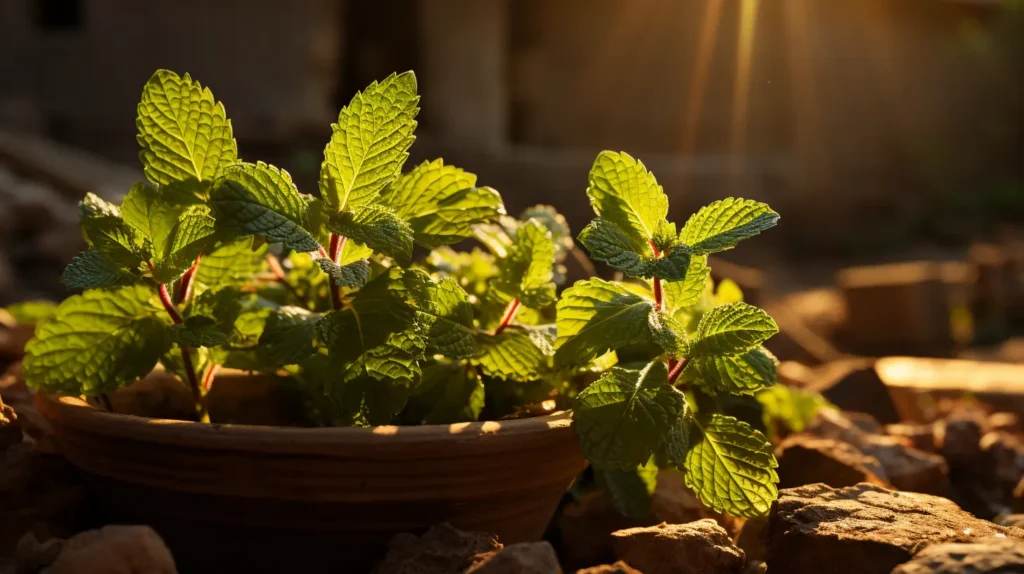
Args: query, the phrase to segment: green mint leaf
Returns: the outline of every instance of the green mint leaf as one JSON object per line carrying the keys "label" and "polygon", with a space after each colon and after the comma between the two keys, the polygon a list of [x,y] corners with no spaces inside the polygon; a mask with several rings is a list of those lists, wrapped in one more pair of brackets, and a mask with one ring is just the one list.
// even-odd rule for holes
{"label": "green mint leaf", "polygon": [[254,164],[240,163],[225,168],[211,191],[211,203],[218,222],[246,233],[265,238],[270,242],[280,242],[287,248],[302,252],[316,251],[320,246],[316,238],[310,233],[306,203],[300,195],[288,172],[262,162]]}
{"label": "green mint leaf", "polygon": [[463,365],[455,362],[440,362],[430,364],[424,367],[420,381],[412,391],[407,404],[400,416],[405,424],[448,424],[476,421],[484,407],[485,391],[483,382],[477,374]]}
{"label": "green mint leaf", "polygon": [[545,326],[510,326],[497,335],[477,333],[477,353],[470,361],[486,376],[499,379],[526,382],[535,381],[550,370],[550,360],[554,353],[555,329],[553,324]]}
{"label": "green mint leaf", "polygon": [[771,437],[772,431],[781,431],[783,427],[793,433],[804,432],[819,410],[823,408],[834,408],[829,401],[817,392],[784,385],[775,385],[756,392],[755,397],[763,409],[762,420]]}
{"label": "green mint leaf", "polygon": [[86,394],[93,395],[112,391],[132,383],[152,370],[161,354],[170,347],[164,335],[165,322],[161,317],[162,310],[154,300],[153,290],[142,286],[130,286],[115,290],[95,290],[70,297],[59,306],[53,319],[38,328],[34,338],[27,344],[22,374],[31,387],[49,392],[73,395]]}
{"label": "green mint leaf", "polygon": [[196,289],[197,294],[201,289],[216,289],[229,286],[242,286],[252,283],[255,277],[263,271],[267,265],[266,261],[267,245],[254,246],[252,237],[245,237],[220,245],[209,253],[205,253],[195,275]]}
{"label": "green mint leaf", "polygon": [[151,248],[143,238],[130,226],[116,216],[95,216],[82,221],[82,227],[88,243],[97,251],[101,253],[114,265],[124,268],[134,268],[147,258]]}
{"label": "green mint leaf", "polygon": [[670,428],[668,435],[664,437],[654,456],[655,463],[659,469],[683,469],[687,453],[690,448],[690,424],[687,414],[687,409],[684,405],[684,412]]}
{"label": "green mint leaf", "polygon": [[676,319],[680,319],[680,313],[697,304],[705,292],[710,274],[710,268],[707,263],[707,255],[695,255],[690,257],[689,264],[683,280],[679,281],[663,281],[662,285],[665,307]]}
{"label": "green mint leaf", "polygon": [[715,355],[743,353],[756,347],[778,332],[778,328],[774,320],[765,311],[744,303],[733,303],[712,308],[701,319],[691,347],[691,353],[694,357]]}
{"label": "green mint leaf", "polygon": [[678,321],[667,315],[652,308],[648,318],[653,342],[671,356],[682,357],[688,354],[688,345],[684,326]]}
{"label": "green mint leaf", "polygon": [[668,200],[662,188],[641,162],[627,154],[604,151],[599,154],[591,168],[587,192],[596,215],[619,227],[629,242],[632,251],[644,255],[653,255],[649,243],[653,241],[659,229],[663,227],[668,211]]}
{"label": "green mint leaf", "polygon": [[414,139],[413,133],[417,124],[414,118],[419,111],[416,79],[412,71],[397,75],[392,75],[379,83],[375,82],[353,97],[350,103],[341,110],[337,123],[332,125],[332,136],[324,151],[324,157],[320,177],[320,190],[325,202],[335,212],[357,209],[373,203],[383,188],[398,176]]}
{"label": "green mint leaf", "polygon": [[333,282],[340,287],[353,288],[357,288],[362,286],[368,281],[370,272],[370,266],[369,261],[365,259],[361,259],[345,265],[339,265],[335,263],[328,258],[318,258],[317,262],[321,269],[330,276]]}
{"label": "green mint leaf", "polygon": [[442,277],[450,277],[454,279],[468,292],[475,295],[479,298],[484,296],[487,291],[490,280],[498,275],[494,256],[478,248],[474,248],[468,252],[457,252],[448,247],[441,247],[430,252],[427,257],[425,263],[430,270]]}
{"label": "green mint leaf", "polygon": [[758,234],[776,225],[780,216],[765,204],[751,200],[735,198],[727,198],[712,203],[702,208],[690,217],[680,234],[680,240],[690,247],[691,252],[698,254],[706,254],[731,249],[740,241]]}
{"label": "green mint leaf", "polygon": [[607,470],[597,469],[595,474],[598,485],[604,488],[610,496],[614,509],[623,516],[638,520],[643,520],[647,518],[650,512],[651,498],[656,487],[659,468],[655,465],[649,463],[630,470]]}
{"label": "green mint leaf", "polygon": [[406,302],[400,282],[402,271],[395,269],[379,276],[358,291],[349,308],[326,314],[317,325],[317,335],[327,348],[332,361],[344,367],[346,378],[354,379],[365,373],[379,380],[391,378],[410,388],[419,374],[418,362],[427,346],[416,324],[416,311]]}
{"label": "green mint leaf", "polygon": [[182,324],[170,325],[168,329],[171,340],[179,345],[193,347],[213,347],[225,344],[228,340],[228,335],[223,332],[216,319],[200,315],[186,318]]}
{"label": "green mint leaf", "polygon": [[777,359],[764,348],[759,347],[738,355],[719,355],[697,356],[689,360],[683,371],[683,380],[712,393],[750,394],[775,384],[776,380]]}
{"label": "green mint leaf", "polygon": [[660,257],[635,251],[635,246],[628,235],[617,225],[598,216],[579,234],[579,239],[594,260],[601,261],[634,277],[656,277],[668,280],[680,280],[684,278],[690,265],[691,255],[679,245]]}
{"label": "green mint leaf", "polygon": [[331,217],[328,223],[328,228],[335,233],[365,245],[375,251],[393,258],[401,265],[407,265],[411,260],[413,245],[413,230],[407,223],[386,207],[371,205],[360,208],[357,212],[346,211]]}
{"label": "green mint leaf", "polygon": [[579,282],[564,291],[557,305],[557,333],[555,361],[558,366],[583,365],[609,351],[628,344],[651,343],[653,335],[650,328],[649,315],[655,303],[620,284],[595,278]]}
{"label": "green mint leaf", "polygon": [[138,182],[132,186],[122,203],[120,209],[124,222],[136,230],[150,245],[154,256],[161,258],[169,252],[174,233],[180,217],[186,207],[170,203],[164,198],[158,190],[143,182]]}
{"label": "green mint leaf", "polygon": [[427,351],[432,354],[441,354],[450,359],[470,358],[476,351],[476,343],[473,325],[473,309],[467,293],[452,279],[433,280],[426,272],[418,270],[406,270],[403,276],[402,286],[407,290],[408,296],[416,308],[416,319],[424,330],[427,341]]}
{"label": "green mint leaf", "polygon": [[520,216],[520,221],[528,221],[533,218],[539,222],[551,232],[552,239],[555,245],[555,259],[559,262],[563,261],[574,246],[570,228],[565,217],[552,206],[540,204],[526,209]]}
{"label": "green mint leaf", "polygon": [[32,325],[38,325],[47,322],[55,316],[57,304],[51,301],[42,299],[17,302],[2,308],[9,315],[19,324]]}
{"label": "green mint leaf", "polygon": [[491,220],[505,213],[500,194],[488,187],[476,188],[476,176],[452,165],[444,165],[442,159],[422,163],[407,174],[402,175],[382,191],[382,199],[399,217],[409,223],[417,243],[429,249],[458,242],[472,235],[472,225]]}
{"label": "green mint leaf", "polygon": [[118,206],[106,201],[98,196],[94,193],[88,192],[84,198],[78,203],[78,214],[81,221],[85,221],[97,217],[111,217],[120,218],[121,216]]}
{"label": "green mint leaf", "polygon": [[667,372],[664,363],[655,361],[640,370],[616,367],[605,373],[595,382],[578,395],[574,402],[573,420],[584,456],[598,469],[629,470],[646,463],[681,415],[684,403],[683,394],[667,384]]}
{"label": "green mint leaf", "polygon": [[167,70],[158,70],[144,86],[136,122],[138,133],[137,139],[142,149],[140,154],[146,178],[155,184],[162,185],[191,180],[212,181],[221,169],[237,161],[237,149],[230,122],[226,117],[223,105],[215,100],[209,89],[192,80],[188,74],[181,76]]}
{"label": "green mint leaf", "polygon": [[777,497],[778,474],[775,470],[777,464],[771,443],[759,432],[737,419],[719,414],[712,414],[707,417],[693,419],[694,443],[685,460],[685,482],[703,503],[717,512],[726,512],[740,517],[753,518],[767,515],[773,502]]}
{"label": "green mint leaf", "polygon": [[520,225],[506,256],[498,262],[499,277],[494,283],[494,288],[505,295],[518,300],[527,307],[540,308],[548,306],[555,302],[555,286],[553,281],[554,245],[550,232],[540,223],[533,219]]}
{"label": "green mint leaf", "polygon": [[496,222],[473,224],[473,237],[487,248],[491,253],[499,258],[506,258],[508,249],[512,244],[512,238],[520,223],[510,216],[499,216]]}
{"label": "green mint leaf", "polygon": [[273,364],[281,366],[301,363],[316,351],[314,343],[317,323],[321,316],[298,307],[284,306],[269,314],[259,341],[260,349]]}
{"label": "green mint leaf", "polygon": [[77,255],[62,273],[61,280],[69,290],[104,288],[129,285],[135,282],[138,278],[133,274],[123,270],[117,265],[109,260],[102,254],[96,251],[88,250]]}
{"label": "green mint leaf", "polygon": [[207,249],[213,246],[217,239],[215,222],[210,213],[209,208],[204,205],[195,205],[187,207],[180,216],[171,236],[167,252],[154,258],[155,265],[153,273],[155,279],[161,283],[169,283],[175,280],[196,263],[196,259]]}

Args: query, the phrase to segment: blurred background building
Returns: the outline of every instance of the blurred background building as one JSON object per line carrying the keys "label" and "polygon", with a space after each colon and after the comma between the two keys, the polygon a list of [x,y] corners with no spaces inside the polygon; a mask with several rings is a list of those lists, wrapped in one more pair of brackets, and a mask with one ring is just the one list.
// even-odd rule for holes
{"label": "blurred background building", "polygon": [[394,71],[415,69],[423,98],[414,160],[441,155],[503,192],[512,213],[539,201],[557,205],[578,229],[591,215],[583,196],[589,164],[599,149],[626,150],[644,160],[667,189],[677,222],[706,201],[732,194],[768,201],[783,215],[785,224],[771,237],[797,254],[877,253],[920,240],[961,243],[1024,217],[1024,0],[292,0],[5,0],[0,3],[0,130],[61,142],[137,170],[134,110],[143,84],[159,66],[190,73],[224,101],[244,158],[272,161],[290,169],[304,191],[313,191],[322,151],[339,108],[361,87]]}

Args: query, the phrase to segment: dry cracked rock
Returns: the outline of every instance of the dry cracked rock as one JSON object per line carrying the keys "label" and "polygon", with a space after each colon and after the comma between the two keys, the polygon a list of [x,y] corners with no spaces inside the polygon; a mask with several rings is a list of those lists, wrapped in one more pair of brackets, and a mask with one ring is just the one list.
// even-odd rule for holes
{"label": "dry cracked rock", "polygon": [[888,574],[897,566],[908,561],[928,546],[946,543],[971,543],[994,539],[1024,539],[1024,530],[999,526],[972,516],[947,499],[923,494],[892,491],[867,483],[845,488],[836,489],[820,484],[782,490],[769,515],[766,563],[771,574],[813,574],[840,573]]}
{"label": "dry cracked rock", "polygon": [[911,561],[897,567],[891,574],[987,574],[1024,572],[1024,542],[1010,538],[999,539],[991,538],[982,542],[970,543],[954,543],[933,545],[921,551]]}
{"label": "dry cracked rock", "polygon": [[644,574],[641,572],[633,568],[625,562],[620,560],[612,564],[601,565],[583,569],[577,570],[575,574]]}
{"label": "dry cracked rock", "polygon": [[817,483],[824,483],[834,487],[850,486],[863,482],[867,482],[884,486],[888,485],[886,473],[877,459],[863,453],[851,444],[833,439],[816,437],[804,434],[797,434],[789,437],[782,442],[776,450],[779,463],[779,487],[785,488]]}
{"label": "dry cracked rock", "polygon": [[47,570],[47,574],[131,574],[144,572],[148,574],[176,574],[177,570],[172,555],[158,534],[149,526],[133,526],[111,525],[77,534],[65,543],[56,560]]}
{"label": "dry cracked rock", "polygon": [[646,574],[729,574],[742,572],[745,562],[744,552],[734,545],[727,532],[712,519],[705,519],[685,524],[660,524],[656,526],[630,528],[613,533],[616,557]]}
{"label": "dry cracked rock", "polygon": [[389,543],[389,549],[385,557],[375,570],[376,574],[449,574],[453,572],[463,572],[473,566],[480,555],[491,553],[503,549],[494,533],[466,532],[444,523],[433,527],[420,537],[406,533],[396,535]]}
{"label": "dry cracked rock", "polygon": [[560,574],[561,570],[555,550],[549,542],[543,541],[511,544],[499,550],[477,557],[473,565],[464,574]]}

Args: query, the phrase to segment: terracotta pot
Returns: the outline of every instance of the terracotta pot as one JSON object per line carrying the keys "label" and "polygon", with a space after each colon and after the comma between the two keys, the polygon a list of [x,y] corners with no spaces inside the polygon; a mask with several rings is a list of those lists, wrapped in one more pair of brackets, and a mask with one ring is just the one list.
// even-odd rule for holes
{"label": "terracotta pot", "polygon": [[513,421],[373,428],[297,428],[207,424],[106,413],[76,398],[54,398],[39,394],[36,399],[39,410],[52,423],[63,452],[72,463],[82,469],[105,520],[151,524],[165,538],[183,572],[365,572],[383,555],[387,541],[397,532],[418,532],[443,520],[463,529],[496,532],[505,544],[539,539],[570,482],[585,466],[567,413]]}

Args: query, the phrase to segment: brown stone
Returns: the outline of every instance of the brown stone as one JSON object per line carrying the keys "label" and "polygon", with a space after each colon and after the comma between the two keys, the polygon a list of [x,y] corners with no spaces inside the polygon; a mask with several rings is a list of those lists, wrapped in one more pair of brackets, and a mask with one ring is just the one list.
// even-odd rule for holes
{"label": "brown stone", "polygon": [[853,358],[834,361],[815,369],[814,381],[807,387],[822,394],[831,402],[845,412],[867,413],[882,424],[901,423],[901,418],[885,384],[876,372],[874,359]]}
{"label": "brown stone", "polygon": [[983,541],[971,543],[954,543],[933,545],[921,551],[910,561],[895,568],[891,574],[987,574],[1024,572],[1024,543],[1018,540],[1003,538],[990,538]]}
{"label": "brown stone", "polygon": [[38,540],[33,532],[28,532],[18,541],[15,554],[16,572],[23,573],[38,572],[42,569],[51,565],[56,560],[67,541],[57,538],[51,538],[42,543]]}
{"label": "brown stone", "polygon": [[876,458],[866,455],[852,445],[835,439],[819,438],[804,434],[788,436],[777,448],[779,488],[786,488],[808,484],[822,483],[835,487],[851,486],[864,481],[884,486],[888,485],[886,473]]}
{"label": "brown stone", "polygon": [[566,568],[580,568],[613,562],[614,557],[612,533],[618,530],[640,526],[649,526],[664,522],[672,524],[685,523],[706,518],[716,519],[723,528],[732,528],[734,519],[715,513],[702,504],[685,485],[682,473],[664,470],[658,473],[657,484],[651,498],[651,510],[647,517],[641,520],[626,518],[615,511],[608,495],[603,491],[590,492],[565,507],[559,517],[559,528],[561,540],[559,553]]}
{"label": "brown stone", "polygon": [[56,560],[48,570],[48,574],[132,574],[142,572],[149,574],[175,574],[177,570],[172,555],[158,534],[149,526],[132,526],[112,525],[78,534],[68,540]]}
{"label": "brown stone", "polygon": [[420,537],[405,533],[396,535],[389,543],[389,548],[385,558],[377,565],[376,574],[446,574],[452,572],[463,572],[473,564],[477,556],[496,551],[503,548],[493,533],[465,532],[444,523],[431,528]]}
{"label": "brown stone", "polygon": [[740,573],[744,567],[745,557],[744,552],[734,545],[726,531],[713,520],[706,519],[686,524],[671,525],[663,523],[656,526],[631,528],[614,532],[616,556],[646,574],[697,574]]}
{"label": "brown stone", "polygon": [[880,435],[867,435],[858,446],[865,453],[876,458],[884,469],[889,481],[896,489],[941,496],[950,496],[951,489],[946,461],[940,456],[915,449],[906,445],[902,438]]}
{"label": "brown stone", "polygon": [[940,454],[952,465],[970,464],[977,459],[981,453],[980,442],[983,432],[983,421],[970,418],[951,418],[936,423],[934,433]]}
{"label": "brown stone", "polygon": [[826,571],[888,574],[894,567],[905,562],[929,545],[950,542],[973,542],[996,536],[1024,539],[1024,530],[999,526],[977,518],[962,510],[950,500],[925,494],[897,492],[866,483],[837,490],[821,484],[782,490],[770,513],[767,540],[767,566],[771,574],[820,574]]}
{"label": "brown stone", "polygon": [[997,517],[994,522],[1002,526],[1021,528],[1024,528],[1024,514],[1010,514]]}
{"label": "brown stone", "polygon": [[991,475],[1003,488],[1006,492],[1010,493],[1024,474],[1024,444],[1019,436],[1003,431],[991,431],[984,435],[979,442],[979,446],[986,459],[991,462],[993,467]]}
{"label": "brown stone", "polygon": [[21,428],[17,421],[18,418],[14,409],[10,406],[5,404],[0,397],[0,452],[5,451],[7,447],[23,442],[23,437]]}
{"label": "brown stone", "polygon": [[539,542],[527,542],[508,545],[501,549],[478,557],[474,563],[469,569],[465,570],[465,574],[558,574],[562,572],[554,549],[550,543],[546,541]]}
{"label": "brown stone", "polygon": [[937,449],[932,425],[926,424],[902,423],[885,425],[885,434],[903,439],[910,442],[913,447],[921,451],[935,453]]}
{"label": "brown stone", "polygon": [[867,431],[879,428],[862,416],[854,418],[848,413],[822,408],[808,427],[809,433],[850,443],[863,453],[876,459],[884,470],[884,478],[897,489],[946,496],[950,494],[947,464],[943,458],[937,455],[918,450],[909,446],[910,440],[904,437],[890,436]]}
{"label": "brown stone", "polygon": [[942,266],[934,262],[917,261],[894,264],[848,268],[838,272],[837,281],[846,302],[846,319],[840,331],[840,339],[855,352],[875,356],[886,354],[939,355],[947,354],[952,347],[946,288]]}
{"label": "brown stone", "polygon": [[576,571],[576,574],[644,574],[641,572],[633,568],[623,561],[618,561],[612,564],[601,565],[582,569]]}
{"label": "brown stone", "polygon": [[985,427],[989,431],[1003,431],[1020,434],[1024,431],[1024,427],[1022,427],[1020,418],[1017,414],[1008,412],[996,412],[988,416]]}
{"label": "brown stone", "polygon": [[766,517],[755,518],[747,519],[743,525],[736,539],[737,546],[745,553],[748,563],[754,561],[763,561],[766,554],[765,538],[767,533],[768,522]]}

